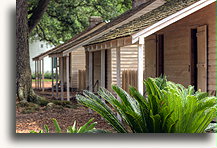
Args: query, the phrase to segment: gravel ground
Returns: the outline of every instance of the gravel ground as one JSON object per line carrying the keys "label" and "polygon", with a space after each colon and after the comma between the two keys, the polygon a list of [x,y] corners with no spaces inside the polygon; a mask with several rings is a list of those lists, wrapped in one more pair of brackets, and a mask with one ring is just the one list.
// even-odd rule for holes
{"label": "gravel ground", "polygon": [[[94,118],[94,122],[98,123],[96,127],[97,128],[106,130],[114,132],[114,131],[111,126],[106,123],[97,113],[93,112],[94,113],[89,113],[87,108],[80,105],[74,100],[72,99],[73,104],[74,108],[65,108],[61,106],[57,106],[50,109],[48,109],[45,107],[41,107],[36,111],[34,113],[30,113],[24,114],[23,112],[26,108],[22,107],[18,107],[16,111],[16,133],[29,133],[29,131],[33,130],[38,131],[43,128],[46,123],[50,129],[51,134],[52,133],[56,131],[55,130],[53,123],[51,119],[53,118],[57,119],[58,122],[63,132],[66,132],[66,128],[69,126],[72,126],[74,121],[76,120],[77,124],[79,127],[86,123],[89,119]],[[38,91],[35,91],[36,93],[49,99],[51,99],[51,92],[49,91],[42,92]]]}

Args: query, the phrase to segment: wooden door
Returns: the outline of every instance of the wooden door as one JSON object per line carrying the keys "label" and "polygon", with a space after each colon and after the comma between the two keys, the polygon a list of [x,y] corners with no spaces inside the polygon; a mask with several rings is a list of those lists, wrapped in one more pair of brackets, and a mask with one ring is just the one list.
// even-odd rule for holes
{"label": "wooden door", "polygon": [[197,88],[202,90],[203,91],[207,91],[207,25],[205,25],[197,28],[197,60]]}
{"label": "wooden door", "polygon": [[156,39],[156,35],[152,35],[148,37],[145,40],[145,62],[144,66],[145,64],[144,79],[145,79],[149,77],[156,77],[156,50],[157,46]]}

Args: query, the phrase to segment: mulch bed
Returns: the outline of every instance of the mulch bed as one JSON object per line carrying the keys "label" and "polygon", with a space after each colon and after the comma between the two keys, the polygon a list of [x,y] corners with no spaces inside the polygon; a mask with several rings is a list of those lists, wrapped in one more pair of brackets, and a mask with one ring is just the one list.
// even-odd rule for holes
{"label": "mulch bed", "polygon": [[[47,124],[50,130],[50,134],[55,132],[55,128],[51,119],[54,118],[57,120],[62,130],[62,132],[66,132],[66,130],[68,126],[72,126],[74,121],[76,120],[77,124],[79,127],[85,124],[89,119],[94,118],[94,122],[98,123],[96,127],[97,128],[107,130],[113,132],[115,132],[110,125],[106,123],[104,119],[101,118],[96,112],[90,113],[89,114],[88,108],[82,106],[77,103],[76,100],[72,99],[73,105],[76,107],[71,108],[59,107],[55,107],[50,109],[46,109],[46,107],[40,107],[39,110],[33,113],[26,114],[22,113],[23,107],[18,107],[16,111],[16,133],[29,133],[30,130],[39,131],[40,129],[44,129],[44,125]],[[42,92],[40,91],[35,91],[38,95],[43,96],[49,99],[53,99],[51,96],[51,92],[49,91]]]}

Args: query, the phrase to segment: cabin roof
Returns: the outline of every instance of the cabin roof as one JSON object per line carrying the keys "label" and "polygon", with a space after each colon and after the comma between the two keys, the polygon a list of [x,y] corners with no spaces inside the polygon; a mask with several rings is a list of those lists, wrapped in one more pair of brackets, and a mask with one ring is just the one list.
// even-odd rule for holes
{"label": "cabin roof", "polygon": [[38,60],[40,58],[44,57],[57,50],[63,47],[71,42],[73,42],[81,38],[83,35],[91,33],[91,31],[99,28],[103,26],[104,25],[106,24],[103,22],[101,23],[100,23],[92,27],[88,27],[87,29],[80,33],[76,35],[69,40],[64,43],[57,46],[45,52],[40,54],[32,59],[34,60]]}
{"label": "cabin roof", "polygon": [[88,45],[99,43],[111,40],[118,38],[129,36],[138,32],[160,21],[177,12],[193,4],[200,0],[168,0],[165,4],[143,15],[135,19],[130,22],[115,29],[106,34],[91,42]]}
{"label": "cabin roof", "polygon": [[[79,44],[86,40],[91,38],[100,33],[105,31],[118,24],[124,21],[130,17],[134,15],[139,13],[141,11],[147,11],[144,13],[147,13],[153,9],[149,8],[148,9],[150,10],[146,10],[146,7],[155,2],[160,0],[151,0],[147,2],[142,4],[137,7],[131,9],[120,15],[113,19],[108,23],[103,26],[92,33],[88,35],[81,38],[80,39],[73,42],[71,42],[71,43],[68,47],[57,50],[49,54],[58,54],[62,52]],[[155,5],[155,7],[158,7],[164,3],[164,0],[161,0],[161,3],[157,2]],[[137,18],[136,15],[134,19]],[[87,44],[87,43],[83,45],[81,46],[83,46]]]}

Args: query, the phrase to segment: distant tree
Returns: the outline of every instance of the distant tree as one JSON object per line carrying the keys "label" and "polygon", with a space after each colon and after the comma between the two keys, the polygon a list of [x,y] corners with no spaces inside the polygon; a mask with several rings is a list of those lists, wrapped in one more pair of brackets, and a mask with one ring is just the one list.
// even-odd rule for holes
{"label": "distant tree", "polygon": [[29,48],[28,44],[30,39],[37,39],[47,41],[53,44],[53,45],[57,45],[68,40],[78,33],[84,30],[89,24],[88,20],[90,16],[101,16],[104,20],[108,21],[122,13],[127,10],[131,8],[131,0],[27,0],[17,0],[16,3],[16,62],[16,94],[19,100],[26,100],[32,102],[37,101],[38,97],[34,92],[32,88],[31,72],[30,65],[29,52]]}

